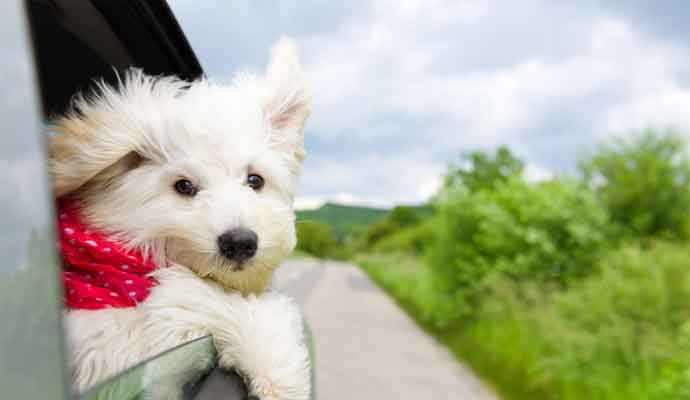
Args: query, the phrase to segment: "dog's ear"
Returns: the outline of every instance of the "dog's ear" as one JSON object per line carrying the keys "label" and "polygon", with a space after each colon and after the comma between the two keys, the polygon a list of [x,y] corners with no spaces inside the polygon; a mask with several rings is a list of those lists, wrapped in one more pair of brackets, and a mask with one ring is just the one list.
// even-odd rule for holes
{"label": "dog's ear", "polygon": [[311,101],[311,91],[299,59],[299,52],[296,43],[290,38],[282,37],[272,49],[271,59],[267,68],[266,77],[268,85],[268,92],[264,107],[264,112],[270,123],[275,141],[293,146],[296,157],[300,159],[304,157],[303,140],[303,132],[305,123],[310,113]]}
{"label": "dog's ear", "polygon": [[98,126],[93,120],[80,116],[74,115],[69,117],[63,117],[55,121],[51,126],[48,142],[49,167],[53,180],[53,189],[55,197],[59,198],[76,190],[100,173],[121,160],[127,158],[134,150],[132,143],[125,141],[108,140],[97,133],[104,127]]}
{"label": "dog's ear", "polygon": [[118,83],[115,87],[99,81],[90,93],[76,95],[67,114],[52,121],[48,129],[49,166],[54,186],[54,195],[59,198],[76,190],[108,168],[109,175],[118,171],[123,172],[123,167],[131,167],[137,159],[156,159],[166,152],[159,149],[155,128],[162,118],[156,112],[178,97],[189,84],[174,77],[153,77],[145,75],[140,69],[130,69],[122,78],[118,77]]}

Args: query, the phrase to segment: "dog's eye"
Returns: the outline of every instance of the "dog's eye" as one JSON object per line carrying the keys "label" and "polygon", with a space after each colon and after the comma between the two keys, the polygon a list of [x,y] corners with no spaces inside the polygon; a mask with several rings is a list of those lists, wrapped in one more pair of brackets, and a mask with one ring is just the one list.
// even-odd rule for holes
{"label": "dog's eye", "polygon": [[253,190],[257,191],[261,189],[264,185],[264,180],[261,176],[254,174],[249,174],[247,178],[247,183]]}
{"label": "dog's eye", "polygon": [[195,196],[198,190],[196,186],[189,180],[185,179],[181,179],[176,181],[174,185],[175,190],[180,194],[186,196]]}

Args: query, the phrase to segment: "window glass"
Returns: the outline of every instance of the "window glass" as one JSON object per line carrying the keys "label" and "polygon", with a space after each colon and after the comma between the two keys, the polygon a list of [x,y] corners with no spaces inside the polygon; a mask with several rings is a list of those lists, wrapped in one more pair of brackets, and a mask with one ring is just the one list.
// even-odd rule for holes
{"label": "window glass", "polygon": [[122,374],[106,382],[83,395],[81,400],[100,400],[105,399],[132,400],[142,398],[188,399],[196,399],[207,374],[214,367],[216,354],[213,345],[212,338],[207,336],[179,346],[129,369]]}

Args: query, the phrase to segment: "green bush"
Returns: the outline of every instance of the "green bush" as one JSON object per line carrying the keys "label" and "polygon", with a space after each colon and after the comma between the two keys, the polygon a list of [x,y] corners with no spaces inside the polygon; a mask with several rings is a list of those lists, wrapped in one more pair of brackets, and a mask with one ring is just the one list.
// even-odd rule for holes
{"label": "green bush", "polygon": [[594,156],[581,162],[580,166],[585,182],[594,189],[608,209],[614,221],[625,227],[629,235],[635,237],[659,236],[669,239],[688,239],[690,235],[690,160],[687,153],[687,144],[683,137],[673,131],[659,132],[649,130],[628,139],[617,138],[603,144]]}
{"label": "green bush", "polygon": [[362,246],[366,249],[371,249],[381,240],[397,233],[402,229],[416,225],[432,214],[432,209],[428,207],[397,206],[382,218],[371,224],[362,237]]}
{"label": "green bush", "polygon": [[315,221],[299,221],[296,226],[297,228],[297,250],[299,250],[321,258],[327,257],[337,251],[337,243],[330,225]]}
{"label": "green bush", "polygon": [[472,192],[460,190],[447,194],[435,219],[436,237],[429,250],[429,260],[438,290],[445,292],[455,305],[453,314],[439,314],[439,325],[447,325],[463,315],[469,316],[483,290],[483,280],[498,273],[516,281],[531,280],[556,283],[562,286],[575,279],[589,274],[601,251],[607,248],[613,235],[606,211],[589,191],[569,182],[554,181],[537,184],[530,184],[515,177],[491,190]]}
{"label": "green bush", "polygon": [[609,254],[599,266],[600,273],[596,273],[564,291],[548,291],[536,284],[519,284],[502,278],[492,281],[490,294],[484,298],[475,321],[445,336],[452,348],[498,385],[509,398],[552,399],[675,399],[690,398],[690,288],[690,247],[660,243],[649,250],[627,247]]}
{"label": "green bush", "polygon": [[373,246],[373,250],[377,252],[406,252],[416,255],[420,255],[432,244],[435,238],[433,226],[433,220],[430,220],[411,226],[403,228],[381,239]]}
{"label": "green bush", "polygon": [[493,156],[481,151],[475,151],[463,154],[459,163],[453,163],[450,165],[444,181],[444,187],[443,191],[456,189],[462,187],[472,192],[493,189],[499,185],[513,178],[521,175],[524,168],[524,163],[512,154],[508,148],[502,146],[498,148]]}

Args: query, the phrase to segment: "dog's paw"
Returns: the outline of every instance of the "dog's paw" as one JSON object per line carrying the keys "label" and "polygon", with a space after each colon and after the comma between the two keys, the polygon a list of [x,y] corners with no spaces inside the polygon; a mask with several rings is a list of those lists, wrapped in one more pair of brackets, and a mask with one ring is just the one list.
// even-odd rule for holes
{"label": "dog's paw", "polygon": [[273,382],[265,376],[259,375],[247,380],[249,381],[247,383],[248,388],[248,392],[251,393],[250,398],[254,397],[253,398],[261,400],[280,400],[279,394],[279,390]]}
{"label": "dog's paw", "polygon": [[[246,372],[242,371],[248,393],[249,399],[262,400],[306,400],[310,398],[311,389],[309,378],[309,371],[307,367],[307,373],[306,377],[301,374],[293,374],[287,380],[285,375],[282,376],[261,371]],[[234,367],[241,370],[243,368],[239,365]],[[280,374],[283,374],[288,371],[281,371]]]}
{"label": "dog's paw", "polygon": [[261,296],[248,298],[246,312],[241,321],[236,321],[239,332],[232,332],[231,336],[220,335],[215,337],[221,367],[239,371],[245,378],[250,394],[262,400],[308,400],[311,390],[309,355],[305,340],[303,323],[299,310],[292,300],[282,295],[269,293]]}

